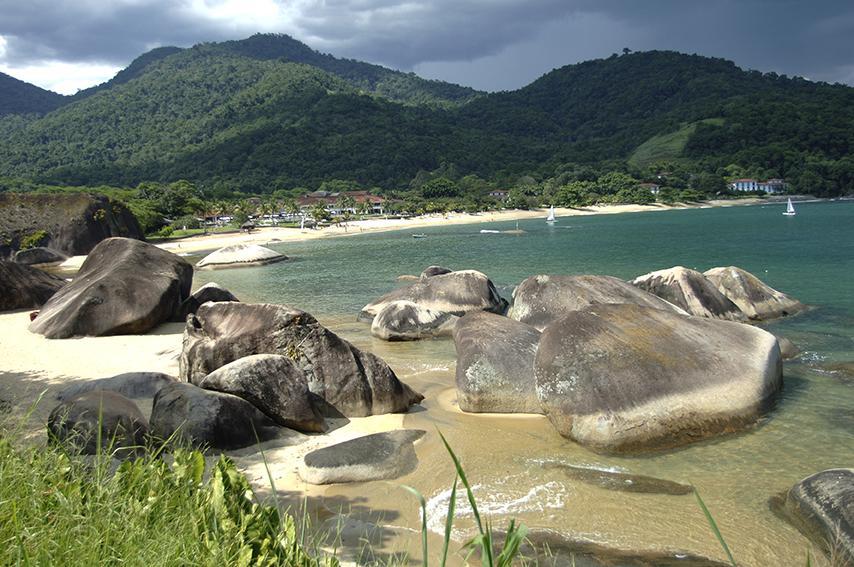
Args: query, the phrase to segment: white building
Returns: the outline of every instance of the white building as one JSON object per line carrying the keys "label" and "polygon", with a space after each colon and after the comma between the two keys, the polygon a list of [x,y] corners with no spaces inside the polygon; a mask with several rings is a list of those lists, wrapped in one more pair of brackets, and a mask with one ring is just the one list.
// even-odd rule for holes
{"label": "white building", "polygon": [[755,179],[746,178],[742,179],[737,179],[733,181],[729,185],[730,191],[749,192],[755,192],[759,190],[759,182]]}
{"label": "white building", "polygon": [[784,192],[785,188],[785,184],[784,180],[780,179],[769,179],[769,180],[758,183],[759,190],[763,191],[768,194],[779,194]]}

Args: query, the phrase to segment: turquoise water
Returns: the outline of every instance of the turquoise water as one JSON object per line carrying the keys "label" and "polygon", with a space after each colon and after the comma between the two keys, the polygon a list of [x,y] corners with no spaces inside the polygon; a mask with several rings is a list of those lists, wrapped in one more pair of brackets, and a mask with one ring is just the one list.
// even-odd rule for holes
{"label": "turquoise water", "polygon": [[[801,565],[809,542],[771,513],[767,500],[809,474],[831,467],[854,466],[854,380],[827,368],[829,363],[854,361],[854,202],[800,204],[796,218],[784,218],[781,205],[686,210],[563,218],[552,228],[540,220],[520,221],[524,235],[480,234],[481,228],[507,230],[516,223],[483,223],[271,245],[294,260],[264,267],[197,273],[197,284],[215,279],[245,300],[285,303],[307,310],[354,343],[387,359],[403,379],[425,394],[424,410],[407,416],[405,425],[434,431],[439,426],[462,457],[470,477],[476,481],[487,512],[501,525],[509,517],[521,518],[527,525],[597,542],[631,549],[662,550],[683,549],[721,559],[721,553],[692,497],[620,493],[570,480],[549,462],[601,467],[696,484],[742,565]],[[360,307],[397,285],[400,274],[416,274],[432,263],[456,269],[476,269],[488,274],[507,298],[522,279],[535,274],[607,274],[627,279],[650,271],[680,265],[701,270],[723,265],[738,265],[813,307],[809,312],[768,325],[771,330],[791,339],[803,352],[799,358],[784,365],[785,388],[776,407],[754,430],[670,452],[631,458],[596,455],[557,435],[543,417],[465,415],[454,407],[454,349],[451,340],[390,344],[371,338],[367,325],[354,322]],[[399,482],[417,486],[430,501],[433,511],[440,510],[454,476],[434,434],[419,445],[420,468]],[[331,488],[330,495],[393,511],[395,525],[417,527],[417,511],[403,493],[390,492],[387,483]],[[412,542],[393,539],[384,545],[411,548]],[[412,239],[411,232],[424,232],[428,238]]]}

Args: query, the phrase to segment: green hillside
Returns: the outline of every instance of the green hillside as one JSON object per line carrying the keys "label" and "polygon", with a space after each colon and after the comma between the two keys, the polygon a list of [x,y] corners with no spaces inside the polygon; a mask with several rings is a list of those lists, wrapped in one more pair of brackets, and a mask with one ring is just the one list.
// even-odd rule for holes
{"label": "green hillside", "polygon": [[0,72],[0,117],[15,114],[28,114],[32,113],[43,114],[57,108],[66,102],[66,97],[20,80]]}
{"label": "green hillside", "polygon": [[154,54],[130,67],[130,80],[118,80],[39,119],[0,119],[0,176],[66,185],[110,184],[132,186],[144,181],[190,180],[221,193],[233,190],[259,194],[299,187],[315,188],[325,181],[342,180],[404,192],[440,175],[456,183],[468,174],[508,187],[521,177],[544,186],[589,181],[613,170],[641,180],[679,164],[679,187],[715,192],[728,176],[784,177],[794,189],[803,187],[823,195],[854,191],[854,89],[741,70],[730,61],[670,52],[635,53],[563,67],[516,91],[475,96],[473,91],[319,53],[286,36],[265,36]]}
{"label": "green hillside", "polygon": [[719,118],[711,118],[697,122],[683,125],[676,131],[653,136],[636,148],[628,158],[628,164],[632,167],[637,169],[647,167],[657,163],[678,161],[682,158],[685,147],[689,140],[696,131],[699,124],[708,124],[718,126],[724,125],[724,120]]}

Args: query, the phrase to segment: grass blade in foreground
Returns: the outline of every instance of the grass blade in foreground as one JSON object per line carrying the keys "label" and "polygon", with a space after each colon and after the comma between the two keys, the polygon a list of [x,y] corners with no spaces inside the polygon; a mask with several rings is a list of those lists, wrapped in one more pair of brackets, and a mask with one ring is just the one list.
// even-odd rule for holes
{"label": "grass blade in foreground", "polygon": [[714,519],[700,496],[699,492],[695,488],[694,492],[697,500],[709,524],[731,563],[735,567],[737,565],[730,550],[723,537]]}
{"label": "grass blade in foreground", "polygon": [[422,542],[422,563],[423,567],[428,567],[427,542],[427,529],[426,506],[426,502],[422,494],[414,488],[403,484],[402,487],[414,495],[419,500],[422,522],[421,530]]}

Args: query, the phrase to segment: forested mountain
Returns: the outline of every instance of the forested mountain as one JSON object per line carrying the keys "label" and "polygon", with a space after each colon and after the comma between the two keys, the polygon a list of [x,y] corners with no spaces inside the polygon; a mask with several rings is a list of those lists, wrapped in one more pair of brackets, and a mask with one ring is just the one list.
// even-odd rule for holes
{"label": "forested mountain", "polygon": [[722,186],[722,178],[731,176],[784,177],[796,188],[827,195],[854,191],[854,89],[744,70],[725,60],[667,52],[632,53],[563,67],[516,91],[488,95],[367,64],[323,55],[286,36],[257,35],[242,41],[200,45],[190,49],[149,53],[90,95],[38,119],[0,120],[0,176],[82,185],[104,183],[131,186],[143,181],[192,180],[220,193],[229,189],[260,193],[300,187],[312,188],[335,178],[400,191],[428,172],[440,170],[452,178],[472,174],[507,185],[522,176],[534,180],[585,181],[585,169],[625,171],[640,179],[681,167],[684,179],[717,178],[708,187]]}
{"label": "forested mountain", "polygon": [[55,109],[66,102],[66,97],[25,82],[0,72],[0,117],[13,114],[28,114],[32,113],[43,114]]}

